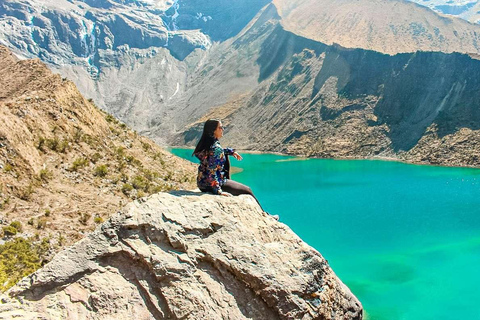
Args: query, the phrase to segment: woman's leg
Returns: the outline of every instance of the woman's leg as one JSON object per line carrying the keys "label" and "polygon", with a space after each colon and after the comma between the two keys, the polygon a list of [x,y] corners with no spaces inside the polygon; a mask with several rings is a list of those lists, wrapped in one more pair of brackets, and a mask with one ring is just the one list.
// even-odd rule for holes
{"label": "woman's leg", "polygon": [[230,193],[233,195],[237,196],[243,194],[247,194],[251,195],[255,199],[262,209],[263,211],[263,209],[258,200],[254,195],[250,187],[247,186],[241,183],[228,179],[224,185],[222,186],[222,190]]}

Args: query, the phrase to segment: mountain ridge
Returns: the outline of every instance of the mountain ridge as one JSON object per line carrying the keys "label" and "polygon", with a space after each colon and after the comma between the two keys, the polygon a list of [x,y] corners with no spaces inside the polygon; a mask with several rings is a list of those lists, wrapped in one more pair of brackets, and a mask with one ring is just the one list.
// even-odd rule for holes
{"label": "mountain ridge", "polygon": [[[32,238],[36,242],[46,240],[51,253],[81,238],[97,224],[124,205],[128,201],[156,192],[182,188],[193,188],[196,170],[193,164],[172,155],[118,121],[110,115],[99,110],[79,93],[74,84],[51,71],[39,60],[18,60],[7,48],[0,46],[0,162],[0,219],[2,228],[0,232],[5,240],[15,241],[14,237],[21,234],[24,238]],[[3,255],[0,260],[1,289],[12,285],[11,279],[5,281],[16,272],[22,273],[22,262],[5,273]],[[49,260],[48,254],[39,258]]]}

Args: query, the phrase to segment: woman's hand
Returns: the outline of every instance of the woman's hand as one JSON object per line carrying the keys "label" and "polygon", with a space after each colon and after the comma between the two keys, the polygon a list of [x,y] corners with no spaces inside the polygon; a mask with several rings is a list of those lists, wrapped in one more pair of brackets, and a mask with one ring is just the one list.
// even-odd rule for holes
{"label": "woman's hand", "polygon": [[241,161],[243,158],[239,153],[235,152],[234,151],[233,156],[236,160]]}
{"label": "woman's hand", "polygon": [[222,191],[220,194],[220,195],[230,197],[232,196],[232,194],[227,192]]}

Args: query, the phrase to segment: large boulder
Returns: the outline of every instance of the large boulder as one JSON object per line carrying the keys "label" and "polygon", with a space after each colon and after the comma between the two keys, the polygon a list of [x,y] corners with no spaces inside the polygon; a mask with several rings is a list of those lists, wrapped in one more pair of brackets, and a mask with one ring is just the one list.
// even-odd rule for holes
{"label": "large boulder", "polygon": [[337,277],[321,254],[304,242],[286,226],[264,213],[250,196],[225,197],[185,191],[158,194],[131,203],[85,238],[57,255],[49,264],[23,280],[4,295],[0,307],[0,319],[19,317],[26,319],[328,319],[362,319],[362,305]]}

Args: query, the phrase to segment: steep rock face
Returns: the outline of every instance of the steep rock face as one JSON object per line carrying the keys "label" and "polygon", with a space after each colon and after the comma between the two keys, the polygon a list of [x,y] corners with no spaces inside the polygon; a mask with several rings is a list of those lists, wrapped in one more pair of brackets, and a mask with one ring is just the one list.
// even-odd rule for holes
{"label": "steep rock face", "polygon": [[[478,103],[480,63],[467,55],[424,52],[399,54],[392,56],[361,49],[346,49],[339,46],[330,46],[287,32],[270,18],[267,23],[254,25],[246,32],[235,39],[237,63],[249,52],[255,52],[260,84],[245,98],[222,105],[207,112],[205,116],[187,126],[186,132],[175,139],[177,144],[194,144],[198,138],[202,123],[207,117],[221,117],[227,125],[225,133],[225,143],[247,149],[275,151],[323,157],[392,157],[415,162],[428,162],[428,154],[433,152],[439,155],[433,163],[437,164],[478,166],[479,152],[476,137],[480,128],[480,110]],[[232,69],[228,54],[226,60],[216,61],[216,68],[226,71]],[[455,138],[461,128],[468,128],[461,133],[462,138],[470,132],[470,139],[461,147],[455,143],[466,139]],[[423,141],[422,147],[417,149],[415,157],[410,152],[423,137],[433,132],[435,136]],[[200,75],[196,82],[205,84],[212,80]],[[459,156],[461,150],[470,150],[462,157],[448,156],[450,152]],[[228,85],[218,84],[217,90]],[[449,144],[441,143],[448,140]]]}
{"label": "steep rock face", "polygon": [[238,33],[268,1],[264,0],[254,0],[238,2],[232,5],[216,1],[119,1],[113,0],[83,1],[79,0],[73,1],[62,0],[58,1],[8,1],[0,3],[0,21],[3,27],[0,33],[0,42],[29,57],[36,56],[53,65],[73,64],[82,66],[94,75],[98,75],[104,55],[113,52],[120,52],[131,49],[147,49],[142,53],[147,54],[153,48],[165,47],[175,58],[182,60],[196,48],[208,48],[211,44],[211,38],[215,41],[222,41]]}
{"label": "steep rock face", "polygon": [[110,318],[123,319],[253,319],[362,319],[362,307],[346,286],[338,279],[320,254],[302,241],[287,227],[264,214],[251,197],[244,196],[228,198],[190,192],[179,192],[168,194],[157,194],[129,205],[86,238],[56,256],[54,260],[7,292],[0,307],[0,318],[22,317],[28,319],[40,317],[47,319],[69,318],[100,319]]}

